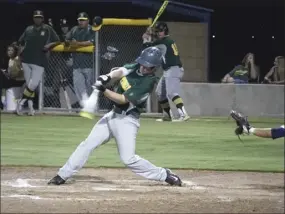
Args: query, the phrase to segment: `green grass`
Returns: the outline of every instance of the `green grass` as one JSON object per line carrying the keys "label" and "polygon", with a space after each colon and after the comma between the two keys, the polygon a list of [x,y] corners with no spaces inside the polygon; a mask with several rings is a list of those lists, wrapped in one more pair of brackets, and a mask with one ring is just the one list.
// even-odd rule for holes
{"label": "green grass", "polygon": [[[254,136],[242,136],[244,143],[243,145],[233,133],[235,126],[234,122],[225,118],[210,118],[215,120],[213,122],[206,119],[197,120],[193,120],[186,123],[158,123],[151,119],[141,119],[141,127],[137,138],[136,153],[159,166],[173,168],[229,170],[272,171],[280,171],[284,172],[284,138],[276,140],[258,138]],[[80,117],[50,116],[21,117],[5,114],[1,116],[1,165],[23,165],[46,166],[62,166],[77,146],[89,133],[95,122]],[[123,167],[118,154],[115,142],[113,140],[108,143],[100,147],[93,152],[85,166],[94,167]],[[284,123],[281,119],[255,119],[253,125],[257,127],[275,127]]]}

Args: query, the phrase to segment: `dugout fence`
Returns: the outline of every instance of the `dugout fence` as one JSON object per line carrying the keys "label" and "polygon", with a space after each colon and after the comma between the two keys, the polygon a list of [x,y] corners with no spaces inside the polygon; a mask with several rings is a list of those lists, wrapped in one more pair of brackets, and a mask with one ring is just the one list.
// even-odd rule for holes
{"label": "dugout fence", "polygon": [[[114,67],[122,66],[123,64],[133,62],[142,50],[142,36],[146,29],[151,23],[152,19],[121,19],[107,18],[103,20],[102,27],[94,33],[95,45],[86,47],[68,47],[63,43],[53,48],[49,56],[49,62],[46,68],[44,77],[39,90],[39,112],[45,112],[49,111],[54,112],[77,112],[80,108],[79,101],[76,96],[74,85],[75,77],[74,70],[78,65],[78,57],[85,66],[84,67],[92,69],[92,82],[95,82],[98,76],[109,72]],[[98,113],[109,111],[112,107],[112,102],[100,95]],[[150,98],[146,108],[146,112],[151,112],[150,102],[151,98]]]}

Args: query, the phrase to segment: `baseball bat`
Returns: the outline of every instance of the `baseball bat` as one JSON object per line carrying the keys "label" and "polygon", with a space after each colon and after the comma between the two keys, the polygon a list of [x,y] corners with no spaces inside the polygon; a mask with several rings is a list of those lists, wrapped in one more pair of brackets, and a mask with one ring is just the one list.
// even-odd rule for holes
{"label": "baseball bat", "polygon": [[169,2],[170,1],[164,1],[164,2],[160,8],[155,18],[150,26],[151,27],[153,27],[155,23],[156,23],[158,19],[162,14],[166,8]]}
{"label": "baseball bat", "polygon": [[67,92],[65,85],[65,80],[64,80],[62,75],[60,72],[61,84],[61,85],[63,89],[65,99],[68,110],[71,111],[72,107],[71,106],[70,99]]}
{"label": "baseball bat", "polygon": [[95,88],[89,98],[85,101],[84,100],[84,105],[82,109],[79,114],[82,117],[90,119],[94,119],[94,113],[95,113],[97,109],[98,103],[99,90],[96,89]]}
{"label": "baseball bat", "polygon": [[72,107],[70,103],[70,100],[66,89],[65,86],[63,87],[64,95],[69,112],[70,110],[71,112]]}

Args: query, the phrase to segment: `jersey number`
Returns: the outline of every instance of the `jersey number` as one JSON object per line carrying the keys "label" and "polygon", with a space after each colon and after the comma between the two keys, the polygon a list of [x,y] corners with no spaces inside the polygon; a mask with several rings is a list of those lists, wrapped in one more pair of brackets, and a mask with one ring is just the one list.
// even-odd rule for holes
{"label": "jersey number", "polygon": [[121,86],[124,91],[126,91],[131,88],[131,86],[128,81],[126,77],[123,77],[120,81]]}
{"label": "jersey number", "polygon": [[178,49],[176,44],[174,42],[171,46],[173,50],[174,55],[177,56],[178,56]]}

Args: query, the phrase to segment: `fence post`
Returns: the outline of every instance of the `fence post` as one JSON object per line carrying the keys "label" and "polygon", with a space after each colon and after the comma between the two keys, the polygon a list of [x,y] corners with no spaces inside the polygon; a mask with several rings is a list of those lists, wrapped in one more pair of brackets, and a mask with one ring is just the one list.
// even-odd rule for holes
{"label": "fence post", "polygon": [[151,113],[152,112],[151,105],[152,95],[150,94],[147,100],[146,111],[146,113]]}
{"label": "fence post", "polygon": [[99,39],[99,30],[95,31],[95,82],[98,77],[99,77],[100,73],[99,60],[100,62],[100,53],[99,48],[100,50]]}
{"label": "fence post", "polygon": [[44,97],[43,89],[44,91],[43,87],[44,83],[43,84],[44,78],[44,76],[45,74],[42,75],[42,80],[40,81],[39,88],[39,92],[38,107],[38,111],[41,112],[42,112],[43,106],[43,98],[44,100],[43,95]]}

